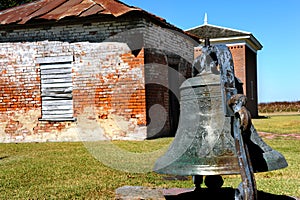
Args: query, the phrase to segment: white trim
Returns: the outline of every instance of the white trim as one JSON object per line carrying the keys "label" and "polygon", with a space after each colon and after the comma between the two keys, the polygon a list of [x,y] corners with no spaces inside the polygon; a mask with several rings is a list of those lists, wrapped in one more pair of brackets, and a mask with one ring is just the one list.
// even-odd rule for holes
{"label": "white trim", "polygon": [[263,46],[252,34],[250,38],[250,39],[258,48],[258,50],[260,50],[264,47]]}
{"label": "white trim", "polygon": [[227,41],[223,42],[221,42],[215,41],[217,42],[213,42],[211,43],[218,44],[224,44],[229,47],[232,46],[244,45],[251,49],[254,53],[257,53],[257,50],[251,46],[248,42],[244,41],[237,41],[225,42]]}
{"label": "white trim", "polygon": [[210,41],[224,41],[235,40],[239,40],[244,39],[242,40],[249,39],[250,39],[250,36],[234,36],[236,37],[231,37],[217,38],[211,38]]}
{"label": "white trim", "polygon": [[225,45],[229,47],[233,46],[246,45],[248,44],[246,42],[242,42],[240,43],[228,43]]}
{"label": "white trim", "polygon": [[[234,37],[218,38],[211,38],[210,41],[212,43],[217,43],[230,44],[234,44],[241,43],[245,44],[255,52],[257,52],[257,50],[261,50],[262,49],[262,45],[260,43],[256,43],[257,41],[258,40],[253,40],[254,37],[251,35],[247,36],[238,36]],[[199,40],[202,42],[204,42],[204,40],[202,39]]]}

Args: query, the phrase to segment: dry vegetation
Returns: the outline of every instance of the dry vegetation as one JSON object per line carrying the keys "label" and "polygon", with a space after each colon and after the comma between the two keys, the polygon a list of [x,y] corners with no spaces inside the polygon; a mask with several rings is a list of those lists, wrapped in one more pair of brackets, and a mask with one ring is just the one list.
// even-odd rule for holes
{"label": "dry vegetation", "polygon": [[300,114],[300,101],[289,102],[285,101],[286,102],[280,102],[264,103],[260,103],[258,106],[259,113],[265,113],[290,112],[299,112]]}

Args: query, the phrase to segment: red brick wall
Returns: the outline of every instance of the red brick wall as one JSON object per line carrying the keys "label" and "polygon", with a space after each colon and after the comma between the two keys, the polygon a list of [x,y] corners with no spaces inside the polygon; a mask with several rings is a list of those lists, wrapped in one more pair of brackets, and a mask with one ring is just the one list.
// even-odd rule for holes
{"label": "red brick wall", "polygon": [[74,55],[73,70],[73,89],[74,117],[77,117],[84,113],[86,108],[93,107],[93,113],[89,116],[88,120],[96,120],[105,118],[109,118],[112,114],[124,117],[127,121],[131,119],[132,124],[136,126],[141,125],[146,125],[146,111],[144,73],[144,50],[142,49],[137,56],[133,55],[127,45],[122,43],[100,43],[96,44],[86,43],[74,43],[52,42],[44,41],[46,42],[0,44],[0,70],[1,74],[0,81],[0,142],[37,141],[53,141],[76,140],[76,128],[77,122],[61,122],[39,121],[41,117],[41,108],[40,73],[39,66],[36,62],[36,57],[70,55]]}
{"label": "red brick wall", "polygon": [[245,93],[246,89],[246,67],[245,69],[246,64],[246,60],[245,45],[237,45],[233,46],[229,46],[229,48],[232,54],[234,64],[235,76],[241,80],[243,84],[243,90]]}
{"label": "red brick wall", "polygon": [[[149,138],[154,138],[168,135],[170,128],[170,122],[168,112],[169,114],[169,104],[168,71],[168,65],[167,58],[166,54],[161,51],[152,49],[145,49],[145,73],[146,91],[147,123],[148,127],[147,134]],[[156,112],[152,113],[149,112],[152,107],[153,110],[155,105],[160,105],[163,110],[157,110]]]}
{"label": "red brick wall", "polygon": [[[97,79],[99,79],[98,85],[95,86],[96,90],[95,97],[95,104],[97,109],[99,113],[98,117],[103,119],[107,118],[109,114],[116,114],[122,116],[127,120],[132,119],[137,119],[137,125],[146,125],[146,107],[145,92],[143,72],[144,60],[144,50],[142,49],[136,57],[130,52],[120,55],[123,62],[128,64],[128,69],[116,69],[116,73],[111,73],[104,77],[100,74],[97,74]],[[142,74],[135,74],[137,68]],[[104,79],[109,80],[104,82]]]}
{"label": "red brick wall", "polygon": [[39,72],[39,68],[30,66],[26,67],[20,66],[13,60],[7,59],[7,63],[6,61],[0,63],[1,68],[0,91],[0,113],[10,113],[16,110],[23,109],[28,110],[32,108],[38,108],[41,104],[40,91],[39,82],[40,84]]}
{"label": "red brick wall", "polygon": [[[146,81],[144,66],[144,48],[158,49],[164,51],[169,51],[179,57],[179,61],[173,65],[186,78],[190,76],[190,68],[193,58],[193,49],[195,41],[167,29],[162,28],[160,24],[152,23],[152,19],[144,19],[131,14],[126,18],[109,18],[99,20],[95,19],[89,24],[78,21],[71,24],[48,24],[48,29],[40,32],[40,28],[26,26],[19,29],[9,26],[0,31],[4,35],[0,39],[0,73],[8,75],[0,77],[0,84],[3,89],[0,105],[3,113],[0,117],[0,143],[4,137],[5,142],[13,141],[44,141],[73,140],[70,130],[75,130],[78,122],[60,122],[38,121],[41,116],[41,101],[39,73],[39,67],[36,63],[36,57],[63,56],[74,55],[73,72],[73,99],[74,117],[80,117],[89,107],[93,108],[88,119],[98,123],[102,120],[110,121],[112,116],[117,115],[134,127],[146,130],[144,126],[150,123],[146,116],[151,104],[151,99],[146,104],[146,91],[145,87]],[[153,97],[159,98],[168,115],[168,121],[172,115],[168,112],[170,105],[169,91],[167,87],[158,89],[154,86],[148,93],[153,93]],[[140,36],[139,40],[127,30],[133,30]],[[168,83],[168,69],[162,72]],[[168,123],[163,129],[166,134],[170,131]],[[16,81],[7,80],[7,77],[17,77]],[[10,64],[14,70],[5,71]],[[120,41],[113,39],[115,36],[124,39]],[[7,88],[17,82],[19,85]],[[26,80],[20,79],[20,73]],[[21,92],[17,88],[21,88],[25,92]],[[16,74],[14,67],[19,70]],[[113,41],[119,41],[119,43],[113,43]],[[127,38],[122,37],[127,34]],[[135,53],[140,49],[140,53]],[[16,93],[19,97],[15,98]],[[80,41],[89,41],[90,43]],[[129,47],[132,47],[133,53]],[[65,133],[66,137],[62,137]]]}
{"label": "red brick wall", "polygon": [[257,117],[258,115],[258,108],[257,103],[258,105],[257,84],[257,57],[256,53],[251,50],[248,46],[244,45],[237,45],[233,46],[229,46],[229,48],[232,54],[234,63],[236,77],[240,79],[242,81],[243,85],[243,89],[244,93],[247,97],[247,107],[250,112],[252,117]]}
{"label": "red brick wall", "polygon": [[[116,136],[119,134],[125,135],[129,131],[120,129],[118,123],[120,116],[124,122],[133,127],[133,129],[146,125],[146,110],[145,91],[144,68],[144,48],[135,56],[125,43],[100,43],[95,45],[93,49],[89,49],[88,55],[81,56],[81,51],[75,52],[76,56],[73,81],[74,85],[73,95],[74,99],[74,109],[77,117],[83,114],[87,108],[92,108],[93,113],[90,113],[89,120],[96,120],[100,127],[106,123],[111,122],[111,130],[107,130],[110,137]],[[117,115],[118,119],[114,119]]]}

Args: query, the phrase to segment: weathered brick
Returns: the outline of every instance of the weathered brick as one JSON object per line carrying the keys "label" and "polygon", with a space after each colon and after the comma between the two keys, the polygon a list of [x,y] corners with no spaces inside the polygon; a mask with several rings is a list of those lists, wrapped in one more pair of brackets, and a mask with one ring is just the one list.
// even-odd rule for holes
{"label": "weathered brick", "polygon": [[[36,134],[44,135],[60,133],[76,123],[62,122],[55,123],[37,120],[41,117],[40,69],[36,62],[36,58],[48,56],[74,55],[73,70],[73,92],[74,116],[77,117],[83,113],[87,107],[93,106],[96,115],[100,118],[108,119],[112,113],[128,119],[135,118],[137,125],[147,125],[147,109],[156,103],[161,103],[167,110],[169,106],[169,96],[168,89],[155,86],[152,92],[145,84],[148,76],[164,77],[168,81],[167,71],[159,72],[144,69],[144,65],[153,61],[157,62],[156,56],[175,54],[180,58],[175,61],[180,66],[178,70],[186,77],[190,76],[190,68],[193,57],[193,44],[184,38],[141,18],[134,19],[130,18],[110,18],[101,22],[84,23],[70,25],[48,26],[42,28],[29,28],[10,31],[1,29],[0,48],[0,87],[4,93],[0,94],[0,112],[4,113],[0,118],[3,123],[9,122],[13,126],[7,126],[6,133],[11,135],[15,131],[16,116],[22,115],[33,120],[24,120],[22,131],[17,133]],[[126,41],[121,33],[130,29],[134,30],[134,34],[142,34],[144,38],[144,46],[138,47],[138,55],[134,55],[132,51],[137,49],[130,49],[129,46],[137,41]],[[162,55],[146,56],[144,48],[150,48],[159,49]],[[109,41],[115,43],[100,43],[112,35]],[[171,58],[167,58],[163,64],[167,65]],[[168,123],[163,131],[168,132]],[[31,42],[33,37],[39,42]],[[135,30],[139,27],[144,29]],[[150,102],[148,106],[145,101]]]}

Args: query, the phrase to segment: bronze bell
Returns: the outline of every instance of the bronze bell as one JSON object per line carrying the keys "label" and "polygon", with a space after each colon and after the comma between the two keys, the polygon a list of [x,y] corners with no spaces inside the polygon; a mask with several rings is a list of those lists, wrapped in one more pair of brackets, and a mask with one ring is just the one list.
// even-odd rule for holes
{"label": "bronze bell", "polygon": [[[195,60],[193,68],[197,75],[185,81],[180,88],[180,113],[179,125],[174,140],[165,154],[157,160],[154,167],[154,171],[161,174],[188,175],[196,176],[240,174],[240,168],[233,136],[233,111],[229,109],[227,102],[233,95],[238,93],[235,85],[235,81],[233,63],[230,51],[225,45],[218,45],[216,46],[210,46],[202,48],[202,55]],[[265,143],[258,135],[253,125],[250,125],[248,132],[244,139],[247,145],[254,173],[274,170],[286,167],[287,163],[284,157]]]}

